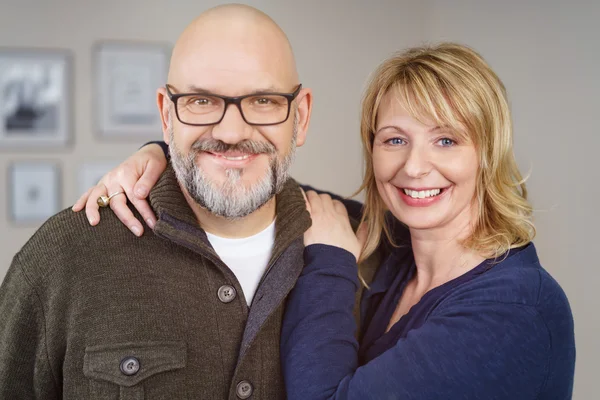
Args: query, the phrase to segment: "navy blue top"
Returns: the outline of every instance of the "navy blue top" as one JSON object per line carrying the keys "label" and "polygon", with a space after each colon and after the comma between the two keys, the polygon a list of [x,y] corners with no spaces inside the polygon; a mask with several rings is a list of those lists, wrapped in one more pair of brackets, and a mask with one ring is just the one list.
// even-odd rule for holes
{"label": "navy blue top", "polygon": [[510,252],[498,262],[486,261],[465,274],[430,291],[385,334],[388,323],[406,284],[414,274],[415,268],[410,246],[396,249],[383,262],[361,302],[362,329],[360,346],[355,337],[356,328],[353,313],[354,297],[359,284],[354,256],[342,249],[325,245],[309,245],[305,251],[306,266],[289,298],[282,332],[281,351],[283,370],[289,399],[541,399],[570,399],[572,394],[575,354],[573,319],[566,296],[555,280],[540,266],[534,244]]}
{"label": "navy blue top", "polygon": [[[493,265],[490,260],[486,260],[476,267],[466,273],[427,292],[418,303],[411,307],[409,311],[386,333],[387,328],[400,300],[402,294],[407,283],[413,278],[416,271],[416,266],[411,252],[407,252],[404,260],[394,260],[394,264],[401,266],[387,291],[371,298],[372,319],[362,339],[359,355],[360,362],[364,364],[372,360],[394,346],[399,338],[405,338],[410,330],[421,328],[429,312],[445,295],[453,289],[473,279],[483,273]],[[512,250],[514,254],[522,249]]]}

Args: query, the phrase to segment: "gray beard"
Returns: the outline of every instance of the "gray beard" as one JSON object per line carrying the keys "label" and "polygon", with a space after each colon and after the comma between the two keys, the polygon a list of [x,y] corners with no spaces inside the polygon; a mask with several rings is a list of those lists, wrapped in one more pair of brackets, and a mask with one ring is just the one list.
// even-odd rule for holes
{"label": "gray beard", "polygon": [[[278,156],[275,148],[271,143],[261,142],[243,141],[232,146],[220,141],[210,140],[198,141],[192,145],[189,153],[186,157],[178,150],[174,138],[174,130],[170,123],[168,127],[170,138],[169,150],[172,164],[178,180],[185,188],[194,201],[212,214],[230,219],[238,219],[247,216],[260,208],[281,191],[289,177],[289,172],[295,156],[298,124],[296,115],[293,126],[293,135],[289,152],[282,159]],[[240,183],[243,173],[243,169],[226,169],[226,181],[221,184],[212,181],[195,162],[197,155],[203,151],[224,152],[228,150],[241,151],[251,154],[267,154],[270,158],[270,167],[259,181],[248,188]]]}

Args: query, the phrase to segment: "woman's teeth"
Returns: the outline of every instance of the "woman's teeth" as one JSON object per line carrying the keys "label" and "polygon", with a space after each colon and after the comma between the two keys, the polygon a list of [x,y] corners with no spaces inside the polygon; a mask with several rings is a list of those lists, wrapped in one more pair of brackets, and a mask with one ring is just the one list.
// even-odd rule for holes
{"label": "woman's teeth", "polygon": [[425,198],[432,197],[439,195],[442,189],[438,189],[426,190],[418,191],[407,189],[403,189],[404,193],[409,196],[416,199],[416,198],[421,199]]}

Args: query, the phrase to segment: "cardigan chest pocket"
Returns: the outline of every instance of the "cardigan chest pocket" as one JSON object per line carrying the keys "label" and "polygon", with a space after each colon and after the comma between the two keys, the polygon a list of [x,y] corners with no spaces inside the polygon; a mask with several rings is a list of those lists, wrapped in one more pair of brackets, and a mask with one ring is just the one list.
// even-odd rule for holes
{"label": "cardigan chest pocket", "polygon": [[[181,390],[184,384],[182,376],[173,375],[171,372],[186,367],[186,346],[184,342],[170,341],[158,341],[154,342],[136,342],[86,347],[84,359],[84,375],[90,379],[89,394],[89,399],[103,399],[142,400],[146,398],[145,387],[151,386],[153,390],[152,398],[170,398],[177,390]],[[153,380],[160,380],[160,382],[153,382]],[[170,372],[171,376],[165,376]]]}

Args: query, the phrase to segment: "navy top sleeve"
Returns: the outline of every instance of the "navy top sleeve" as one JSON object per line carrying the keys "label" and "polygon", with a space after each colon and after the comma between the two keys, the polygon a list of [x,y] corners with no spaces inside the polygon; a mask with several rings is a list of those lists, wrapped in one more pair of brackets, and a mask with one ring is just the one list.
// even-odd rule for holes
{"label": "navy top sleeve", "polygon": [[170,159],[168,143],[167,145],[166,142],[162,141],[150,141],[152,142],[145,143],[142,147],[147,146],[145,145],[155,144],[159,145],[163,151],[164,154],[166,159],[168,160]]}
{"label": "navy top sleeve", "polygon": [[[288,399],[435,399],[439,398],[466,399],[571,399],[574,364],[574,349],[572,319],[564,294],[546,278],[542,270],[531,268],[528,272],[536,292],[532,294],[519,282],[522,278],[517,276],[512,283],[509,268],[499,268],[490,274],[486,274],[454,290],[438,302],[419,328],[410,331],[377,357],[361,365],[358,357],[359,345],[356,340],[353,312],[354,295],[358,286],[356,262],[351,254],[339,248],[323,245],[310,245],[305,250],[305,268],[289,298],[282,333],[281,354]],[[535,305],[544,302],[542,309]]]}

